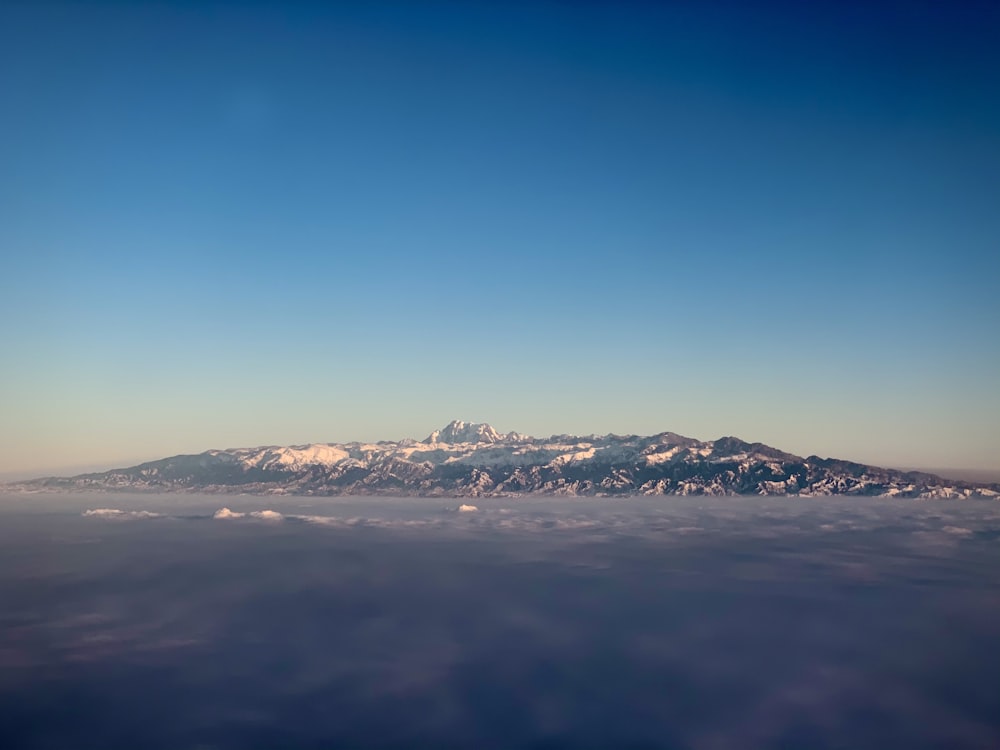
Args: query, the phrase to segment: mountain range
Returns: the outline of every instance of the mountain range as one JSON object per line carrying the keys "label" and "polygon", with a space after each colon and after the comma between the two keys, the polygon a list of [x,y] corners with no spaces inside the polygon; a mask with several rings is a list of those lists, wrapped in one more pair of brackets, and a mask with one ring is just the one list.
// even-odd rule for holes
{"label": "mountain range", "polygon": [[888,469],[818,456],[801,457],[758,443],[749,443],[732,436],[706,442],[668,432],[647,436],[625,435],[532,437],[513,432],[501,434],[490,425],[455,420],[421,440],[313,444],[217,450],[190,455],[178,455],[125,468],[64,478],[50,477],[11,485],[23,491],[70,490],[175,491],[218,493],[337,495],[515,496],[525,494],[612,496],[639,495],[842,495],[958,499],[974,497],[1000,498],[1000,485],[947,480],[929,473]]}

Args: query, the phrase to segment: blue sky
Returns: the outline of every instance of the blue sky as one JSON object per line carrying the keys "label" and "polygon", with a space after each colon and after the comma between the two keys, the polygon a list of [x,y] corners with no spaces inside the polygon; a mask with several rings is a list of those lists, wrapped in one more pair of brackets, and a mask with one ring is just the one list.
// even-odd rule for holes
{"label": "blue sky", "polygon": [[108,464],[217,447],[415,436],[460,417],[533,434],[674,431],[708,440],[730,433],[790,450],[892,465],[1000,468],[1000,9],[992,3],[606,3],[257,3],[3,4],[0,20],[0,473]]}

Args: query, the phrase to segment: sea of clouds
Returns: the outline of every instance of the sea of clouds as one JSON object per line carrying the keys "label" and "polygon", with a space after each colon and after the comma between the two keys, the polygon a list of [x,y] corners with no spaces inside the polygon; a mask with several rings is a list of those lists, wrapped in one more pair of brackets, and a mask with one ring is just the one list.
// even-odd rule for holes
{"label": "sea of clouds", "polygon": [[105,748],[538,747],[774,748],[994,748],[1000,746],[1000,636],[1000,504],[828,499],[676,498],[648,500],[475,499],[333,499],[83,495],[0,501],[0,746],[26,748],[99,746]]}

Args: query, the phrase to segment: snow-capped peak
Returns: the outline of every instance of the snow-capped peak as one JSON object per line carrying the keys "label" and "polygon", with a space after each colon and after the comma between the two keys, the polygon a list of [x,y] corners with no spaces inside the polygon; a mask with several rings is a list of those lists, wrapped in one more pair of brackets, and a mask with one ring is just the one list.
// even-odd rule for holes
{"label": "snow-capped peak", "polygon": [[464,443],[495,443],[503,440],[505,436],[495,430],[491,425],[484,423],[469,423],[459,420],[454,420],[442,429],[433,431],[423,442],[428,444],[441,443],[449,444]]}
{"label": "snow-capped peak", "polygon": [[299,469],[309,465],[332,466],[350,458],[349,453],[341,447],[329,444],[310,444],[301,446],[279,447],[268,447],[249,451],[242,459],[245,466],[269,469]]}
{"label": "snow-capped peak", "polygon": [[814,456],[804,458],[763,445],[734,438],[701,441],[666,432],[651,436],[592,435],[583,437],[564,434],[538,439],[513,433],[501,434],[488,424],[454,421],[421,441],[270,446],[174,456],[126,468],[68,478],[44,478],[22,485],[28,492],[43,489],[141,489],[322,495],[394,493],[440,495],[501,496],[537,493],[568,495],[634,495],[747,494],[817,496],[833,494],[922,498],[1000,498],[1000,485],[947,480],[928,474],[905,472]]}

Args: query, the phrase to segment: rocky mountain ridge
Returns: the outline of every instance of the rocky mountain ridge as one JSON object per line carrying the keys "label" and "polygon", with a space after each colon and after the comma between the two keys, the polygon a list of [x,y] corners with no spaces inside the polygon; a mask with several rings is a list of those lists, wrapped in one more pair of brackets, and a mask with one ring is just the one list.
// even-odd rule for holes
{"label": "rocky mountain ridge", "polygon": [[131,467],[64,478],[45,478],[13,485],[23,491],[74,490],[168,491],[313,495],[386,495],[509,496],[527,494],[610,496],[633,495],[843,495],[957,499],[975,497],[1000,498],[1000,485],[953,481],[922,472],[906,472],[816,456],[801,457],[758,443],[749,443],[731,436],[705,442],[668,432],[650,436],[558,436],[535,438],[515,433],[502,434],[489,425],[454,421],[420,441],[410,439],[372,443],[317,444],[206,451],[196,455],[179,455]]}

